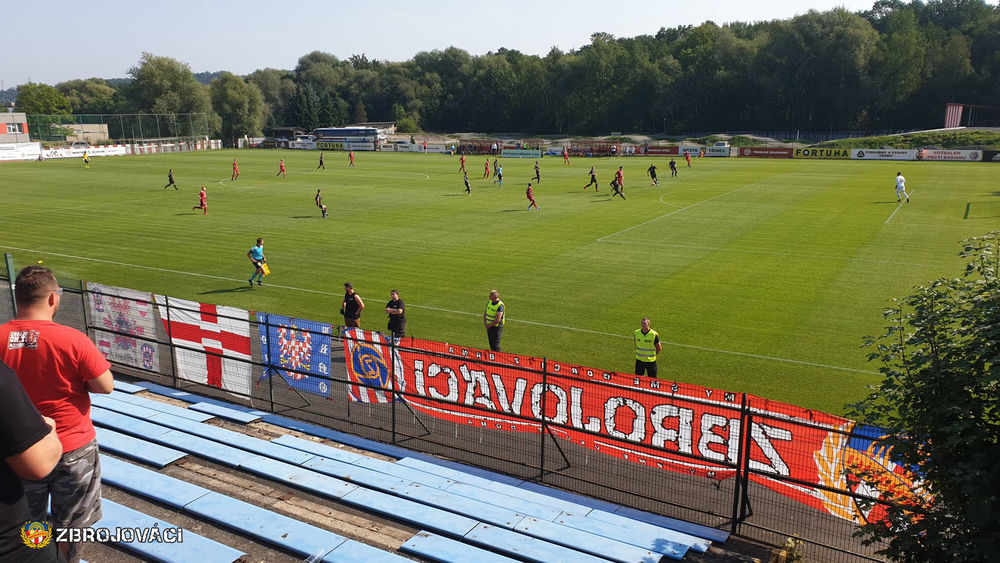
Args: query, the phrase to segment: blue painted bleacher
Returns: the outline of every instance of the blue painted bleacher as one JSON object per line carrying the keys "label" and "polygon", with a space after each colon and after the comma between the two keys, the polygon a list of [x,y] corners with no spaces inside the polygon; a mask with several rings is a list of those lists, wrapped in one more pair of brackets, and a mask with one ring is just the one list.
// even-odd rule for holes
{"label": "blue painted bleacher", "polygon": [[202,412],[244,424],[248,424],[260,420],[261,416],[248,413],[238,410],[211,403],[202,402],[192,404],[189,408],[196,411]]}
{"label": "blue painted bleacher", "polygon": [[[102,480],[123,489],[158,501],[246,534],[260,541],[316,560],[347,562],[388,561],[406,561],[403,558],[288,517],[157,472],[102,455]],[[221,559],[205,559],[192,550],[185,557],[168,559],[172,561],[220,561]],[[125,522],[139,522],[140,515]],[[211,557],[212,551],[206,549],[206,556]],[[243,554],[238,553],[230,562]],[[188,542],[188,533],[183,538]]]}
{"label": "blue painted bleacher", "polygon": [[[231,563],[244,556],[242,552],[194,533],[189,530],[182,530],[181,542],[143,542],[135,541],[115,544],[148,560],[155,561],[185,563],[196,561],[200,563]],[[173,525],[107,499],[101,499],[102,518],[92,527],[113,529],[120,528],[151,528],[155,525],[161,533],[168,528],[176,528]],[[172,532],[168,539],[175,539]]]}
{"label": "blue painted bleacher", "polygon": [[517,560],[513,559],[488,551],[472,547],[452,539],[425,531],[420,531],[401,546],[402,551],[410,553],[426,558],[444,563],[463,563],[473,561],[477,563],[517,563]]}
{"label": "blue painted bleacher", "polygon": [[102,451],[108,451],[153,465],[161,468],[173,462],[186,456],[186,454],[168,447],[146,441],[102,427],[96,427],[97,438],[99,446]]}
{"label": "blue painted bleacher", "polygon": [[[376,491],[365,488],[354,489],[340,498],[343,502],[413,523],[419,526],[502,551],[507,548],[490,543],[499,537],[511,538],[493,530],[520,525],[523,531],[569,538],[581,532],[592,542],[623,539],[622,530],[628,530],[628,546],[676,558],[686,550],[706,551],[711,541],[725,542],[729,534],[719,530],[647,513],[486,471],[436,459],[431,456],[341,433],[323,427],[149,383],[141,383],[142,388],[189,402],[224,407],[274,424],[401,459],[393,463],[290,436],[273,439],[271,445],[314,455],[299,468],[346,479],[355,474],[354,484],[380,489]],[[289,477],[284,467],[266,459],[242,459],[238,465],[260,466],[256,472],[269,477],[280,474]],[[507,512],[484,519],[472,505],[499,507]],[[403,495],[426,504],[410,503],[407,515],[399,512],[400,497],[391,495]],[[200,431],[190,424],[153,415],[189,430]],[[266,457],[264,446],[243,444]],[[438,505],[461,514],[441,513]],[[479,503],[461,507],[468,499]],[[525,558],[523,553],[503,552]],[[228,439],[217,433],[213,439]],[[526,513],[535,519],[519,518]],[[425,526],[421,520],[426,518],[430,524]],[[456,496],[465,500],[455,503]],[[578,538],[572,546],[579,547]]]}

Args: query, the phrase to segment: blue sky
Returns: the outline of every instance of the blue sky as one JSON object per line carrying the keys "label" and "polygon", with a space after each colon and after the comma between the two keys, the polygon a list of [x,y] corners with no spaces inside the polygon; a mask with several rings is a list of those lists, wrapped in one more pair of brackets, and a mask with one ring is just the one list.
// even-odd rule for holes
{"label": "blue sky", "polygon": [[342,59],[364,52],[369,59],[403,61],[420,52],[456,46],[477,56],[503,47],[544,56],[554,45],[565,51],[585,45],[593,32],[606,32],[620,38],[655,33],[662,27],[697,25],[709,20],[718,24],[790,18],[813,9],[823,11],[841,6],[853,12],[870,9],[875,0],[807,0],[785,1],[714,0],[678,2],[666,0],[543,1],[527,3],[468,3],[458,7],[414,1],[347,2],[174,0],[166,2],[92,0],[84,3],[56,2],[8,2],[3,9],[4,26],[0,34],[4,53],[0,58],[0,80],[5,88],[31,81],[51,84],[75,78],[102,77],[125,77],[144,51],[186,62],[194,72],[226,70],[242,75],[264,67],[292,69],[300,56],[319,49]]}

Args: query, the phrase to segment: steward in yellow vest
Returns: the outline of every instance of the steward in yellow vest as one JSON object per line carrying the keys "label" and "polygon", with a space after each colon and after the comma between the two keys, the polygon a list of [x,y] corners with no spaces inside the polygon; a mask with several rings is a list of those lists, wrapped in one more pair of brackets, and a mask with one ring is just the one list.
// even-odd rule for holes
{"label": "steward in yellow vest", "polygon": [[650,318],[644,317],[641,321],[641,329],[637,329],[634,336],[635,352],[635,375],[646,375],[650,377],[657,377],[657,355],[662,349],[662,347],[658,333],[650,328]]}
{"label": "steward in yellow vest", "polygon": [[500,344],[500,340],[506,319],[504,305],[499,298],[498,290],[492,290],[489,295],[489,300],[486,306],[483,317],[483,324],[487,331],[490,348],[493,351],[501,351]]}

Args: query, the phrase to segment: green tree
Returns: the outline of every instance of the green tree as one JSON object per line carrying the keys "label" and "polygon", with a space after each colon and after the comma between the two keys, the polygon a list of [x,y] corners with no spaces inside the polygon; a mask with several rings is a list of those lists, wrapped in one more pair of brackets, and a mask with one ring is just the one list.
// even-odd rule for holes
{"label": "green tree", "polygon": [[268,68],[255,71],[247,76],[247,81],[258,87],[262,94],[266,107],[267,117],[264,127],[273,127],[280,124],[285,124],[284,118],[286,107],[292,100],[298,91],[294,79],[294,75],[290,71]]}
{"label": "green tree", "polygon": [[963,278],[936,280],[886,309],[887,330],[880,338],[867,337],[867,344],[875,348],[869,357],[880,362],[884,379],[863,402],[851,406],[852,415],[862,422],[887,430],[877,445],[891,449],[892,455],[923,478],[916,498],[898,489],[883,490],[881,500],[889,501],[888,522],[869,522],[859,529],[866,542],[884,545],[881,553],[893,560],[911,562],[993,561],[1000,548],[1000,440],[1000,361],[1000,231],[966,240],[960,255],[970,260]]}
{"label": "green tree", "polygon": [[69,100],[50,85],[30,82],[18,86],[15,111],[39,115],[68,115],[72,113],[72,108]]}
{"label": "green tree", "polygon": [[221,117],[221,132],[223,140],[229,143],[235,143],[235,139],[245,136],[258,136],[262,134],[262,130],[266,116],[266,110],[262,95],[257,87],[228,72],[223,73],[209,85],[213,110]]}
{"label": "green tree", "polygon": [[70,134],[71,130],[58,127],[58,124],[66,122],[58,116],[67,116],[71,114],[71,106],[68,100],[53,87],[49,85],[29,82],[18,87],[15,111],[22,112],[36,117],[29,118],[29,133],[33,139],[44,139],[57,136]]}
{"label": "green tree", "polygon": [[348,120],[348,104],[334,92],[327,92],[322,98],[320,103],[319,118],[320,127],[340,126],[346,124]]}
{"label": "green tree", "polygon": [[118,90],[109,84],[106,80],[98,78],[91,78],[83,80],[79,79],[67,81],[58,84],[54,87],[69,100],[74,114],[91,114],[114,113],[118,104]]}
{"label": "green tree", "polygon": [[353,114],[353,118],[355,123],[364,123],[368,121],[367,112],[365,104],[363,100],[359,98],[355,104]]}
{"label": "green tree", "polygon": [[[159,114],[202,113],[207,114],[208,134],[215,134],[221,130],[221,119],[213,111],[208,86],[198,83],[188,65],[168,57],[158,57],[148,53],[143,53],[138,65],[130,69],[129,73],[134,80],[125,90],[127,99],[134,110]],[[181,119],[162,119],[159,123],[161,134],[172,135],[191,135],[201,133],[186,126],[193,121]]]}

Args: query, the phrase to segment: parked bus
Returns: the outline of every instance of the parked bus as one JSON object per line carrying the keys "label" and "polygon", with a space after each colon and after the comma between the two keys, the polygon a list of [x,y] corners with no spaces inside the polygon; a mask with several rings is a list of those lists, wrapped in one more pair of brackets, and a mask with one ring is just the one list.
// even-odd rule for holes
{"label": "parked bus", "polygon": [[380,135],[378,129],[369,127],[328,127],[324,128],[318,128],[313,131],[315,138],[315,148],[319,150],[357,150],[366,151],[379,150],[386,139],[385,135]]}

